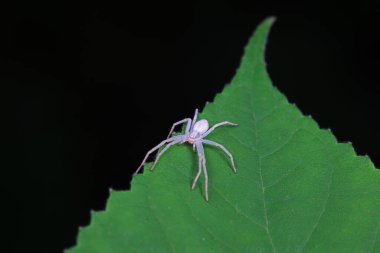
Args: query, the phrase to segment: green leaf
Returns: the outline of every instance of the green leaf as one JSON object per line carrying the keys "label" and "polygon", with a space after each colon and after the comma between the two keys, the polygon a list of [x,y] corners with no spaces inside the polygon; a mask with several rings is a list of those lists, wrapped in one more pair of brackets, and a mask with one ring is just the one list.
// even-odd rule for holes
{"label": "green leaf", "polygon": [[238,173],[234,174],[227,158],[221,151],[212,147],[205,147],[209,180],[209,202],[204,201],[203,181],[191,192],[190,187],[197,170],[198,160],[190,145],[178,145],[169,149],[152,173],[146,169],[143,175],[135,175],[130,192],[112,192],[105,212],[93,213],[91,224],[80,232],[77,246],[67,252],[116,252],[283,252],[380,252],[380,175],[368,158],[357,156],[350,144],[338,144],[330,131],[320,129],[312,118],[306,117],[275,88],[271,84],[264,61],[264,50],[268,33],[274,19],[268,19],[260,25],[246,48],[241,65],[233,80],[215,100],[206,106],[200,118],[208,119],[211,124],[226,120],[238,123],[239,127],[221,127],[207,137],[226,146],[235,157]]}

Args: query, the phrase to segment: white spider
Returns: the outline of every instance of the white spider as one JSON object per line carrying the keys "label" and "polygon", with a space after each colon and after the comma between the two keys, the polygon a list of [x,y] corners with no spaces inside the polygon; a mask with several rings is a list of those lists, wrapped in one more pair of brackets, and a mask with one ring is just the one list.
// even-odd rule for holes
{"label": "white spider", "polygon": [[[221,122],[215,125],[209,129],[208,121],[204,119],[197,121],[196,122],[198,111],[196,108],[195,113],[193,120],[189,118],[184,119],[173,124],[173,125],[166,140],[163,141],[149,151],[135,173],[136,175],[145,163],[149,155],[164,145],[167,144],[158,154],[150,170],[153,170],[161,155],[171,146],[178,144],[182,144],[186,142],[193,145],[193,150],[197,149],[199,160],[199,169],[197,174],[194,180],[191,188],[194,189],[195,185],[199,178],[203,166],[204,175],[205,179],[205,193],[206,201],[208,201],[208,179],[206,167],[206,161],[204,153],[204,149],[202,144],[207,144],[221,148],[229,157],[234,171],[236,174],[236,169],[233,158],[230,152],[222,145],[213,141],[202,139],[205,137],[218,127],[224,125],[228,125],[237,126],[238,124],[233,123],[226,121]],[[187,123],[185,134],[170,137],[174,129],[177,125],[185,123],[186,121]]]}

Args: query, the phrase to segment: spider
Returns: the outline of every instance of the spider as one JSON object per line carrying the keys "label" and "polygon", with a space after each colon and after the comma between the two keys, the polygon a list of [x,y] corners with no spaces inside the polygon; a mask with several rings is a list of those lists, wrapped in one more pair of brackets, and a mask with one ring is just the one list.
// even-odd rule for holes
{"label": "spider", "polygon": [[[207,120],[203,119],[197,121],[198,109],[196,109],[194,115],[193,120],[186,118],[177,122],[173,124],[171,129],[167,138],[161,142],[156,146],[150,150],[149,150],[141,164],[136,171],[135,175],[137,174],[145,163],[150,154],[154,152],[161,147],[166,144],[167,144],[157,155],[153,164],[150,170],[153,170],[162,154],[170,147],[176,144],[182,144],[187,142],[193,146],[193,150],[197,149],[198,156],[199,160],[199,168],[191,188],[193,190],[200,176],[203,167],[204,176],[205,182],[205,197],[208,202],[208,178],[206,166],[206,160],[205,158],[203,144],[206,144],[218,147],[224,151],[230,159],[234,171],[236,174],[236,169],[233,158],[230,152],[222,145],[213,141],[204,139],[208,135],[218,127],[225,125],[238,126],[238,124],[233,123],[226,121],[221,122],[215,125],[210,128]],[[185,134],[170,137],[175,127],[180,124],[183,124],[187,122]]]}

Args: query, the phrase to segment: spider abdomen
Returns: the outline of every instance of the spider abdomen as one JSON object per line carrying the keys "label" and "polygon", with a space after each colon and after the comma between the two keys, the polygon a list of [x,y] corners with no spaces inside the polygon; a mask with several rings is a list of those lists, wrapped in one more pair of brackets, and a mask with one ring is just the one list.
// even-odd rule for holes
{"label": "spider abdomen", "polygon": [[207,120],[203,119],[201,120],[200,120],[194,124],[193,131],[195,132],[199,132],[197,133],[203,134],[209,129],[209,125]]}

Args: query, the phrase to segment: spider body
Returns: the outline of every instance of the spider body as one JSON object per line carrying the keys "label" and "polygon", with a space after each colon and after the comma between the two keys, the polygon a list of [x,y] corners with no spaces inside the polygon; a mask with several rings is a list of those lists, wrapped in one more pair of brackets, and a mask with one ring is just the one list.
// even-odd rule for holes
{"label": "spider body", "polygon": [[[226,121],[220,122],[209,129],[209,124],[207,120],[203,119],[197,121],[198,109],[196,109],[195,114],[193,120],[189,118],[184,119],[173,124],[171,129],[167,138],[160,143],[149,151],[148,152],[145,157],[141,164],[135,172],[136,175],[145,163],[150,154],[154,152],[164,145],[166,145],[157,155],[153,164],[150,170],[153,170],[161,155],[171,146],[178,144],[188,143],[193,145],[193,150],[197,149],[198,156],[199,160],[199,165],[198,172],[194,180],[191,188],[194,189],[197,182],[203,169],[205,181],[205,197],[208,202],[208,178],[206,166],[206,160],[205,158],[203,144],[206,144],[218,147],[224,151],[229,157],[234,171],[236,174],[236,169],[233,158],[229,151],[222,145],[213,141],[204,139],[204,138],[218,127],[224,125],[238,126],[237,124]],[[187,122],[185,134],[170,137],[175,127],[180,124],[183,124]]]}
{"label": "spider body", "polygon": [[187,137],[187,142],[191,144],[193,144],[202,138],[202,135],[209,129],[209,125],[207,120],[203,119],[201,120],[200,120],[194,124],[193,129],[190,129],[190,131]]}

